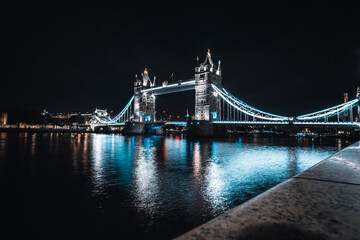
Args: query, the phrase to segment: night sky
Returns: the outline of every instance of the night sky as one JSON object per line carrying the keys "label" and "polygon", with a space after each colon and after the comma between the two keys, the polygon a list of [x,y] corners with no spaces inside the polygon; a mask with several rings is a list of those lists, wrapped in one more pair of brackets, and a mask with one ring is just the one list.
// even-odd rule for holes
{"label": "night sky", "polygon": [[[245,5],[239,1],[227,2],[223,1],[196,3],[180,1],[157,3],[132,1],[126,4],[119,0],[116,5],[110,4],[93,5],[89,4],[25,4],[3,5],[1,14],[3,47],[3,76],[1,81],[0,108],[15,107],[40,110],[45,109],[51,112],[93,111],[97,107],[120,111],[133,94],[133,83],[135,74],[140,74],[146,66],[151,77],[157,76],[157,81],[168,80],[173,72],[175,80],[193,77],[197,55],[203,62],[207,49],[211,50],[214,61],[222,60],[223,85],[229,92],[256,108],[276,114],[295,116],[342,103],[343,93],[348,92],[350,99],[355,98],[356,88],[360,83],[360,5],[344,5],[316,2],[309,4],[291,4],[287,3],[267,4],[256,2],[252,5]],[[182,112],[187,107],[193,112],[194,96],[192,92],[158,97],[159,106]]]}

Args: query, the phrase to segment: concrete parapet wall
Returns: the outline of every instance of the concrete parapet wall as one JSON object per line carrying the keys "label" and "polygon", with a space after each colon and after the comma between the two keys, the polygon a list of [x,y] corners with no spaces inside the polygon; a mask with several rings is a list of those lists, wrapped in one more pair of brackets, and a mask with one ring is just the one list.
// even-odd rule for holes
{"label": "concrete parapet wall", "polygon": [[176,238],[177,240],[190,239],[278,239],[360,239],[360,141],[359,141],[300,174],[282,183],[204,224]]}

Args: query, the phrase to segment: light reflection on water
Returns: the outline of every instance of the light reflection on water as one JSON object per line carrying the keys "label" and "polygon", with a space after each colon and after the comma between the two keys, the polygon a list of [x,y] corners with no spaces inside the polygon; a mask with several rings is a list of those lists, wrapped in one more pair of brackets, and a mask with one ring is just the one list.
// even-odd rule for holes
{"label": "light reflection on water", "polygon": [[156,162],[155,156],[156,148],[153,144],[151,138],[146,138],[144,139],[137,139],[136,144],[138,147],[134,148],[134,167],[133,171],[134,177],[133,189],[134,200],[133,204],[135,205],[139,212],[146,213],[151,220],[158,209],[158,204],[160,191],[159,186],[159,175],[157,167]]}
{"label": "light reflection on water", "polygon": [[[146,214],[149,220],[155,217],[179,208],[188,208],[184,204],[195,204],[190,201],[197,201],[196,206],[207,215],[215,216],[273,186],[303,171],[336,152],[336,147],[322,147],[316,148],[313,143],[299,144],[288,146],[281,146],[268,143],[266,139],[256,138],[249,142],[245,142],[240,139],[234,141],[212,140],[190,140],[178,137],[142,136],[92,135],[93,187],[94,193],[102,193],[108,184],[122,188],[129,188],[129,194],[133,197],[132,206],[136,208],[139,213]],[[125,145],[125,139],[129,142]]]}
{"label": "light reflection on water", "polygon": [[[167,239],[176,236],[253,197],[279,183],[301,172],[333,154],[341,148],[349,144],[336,140],[324,143],[298,139],[252,137],[233,139],[188,139],[177,136],[128,136],[97,134],[21,134],[15,135],[0,133],[0,177],[24,178],[30,182],[50,184],[51,188],[39,194],[39,201],[45,197],[58,201],[58,189],[62,189],[64,197],[68,195],[79,205],[64,205],[75,213],[81,210],[87,214],[79,214],[79,219],[86,224],[93,222],[97,226],[106,226],[93,231],[106,231],[108,236],[116,236],[119,226],[123,226],[122,231],[130,231],[134,238],[148,236]],[[18,165],[10,165],[10,161],[19,161]],[[21,209],[26,213],[29,209]],[[26,170],[19,171],[22,167]]]}

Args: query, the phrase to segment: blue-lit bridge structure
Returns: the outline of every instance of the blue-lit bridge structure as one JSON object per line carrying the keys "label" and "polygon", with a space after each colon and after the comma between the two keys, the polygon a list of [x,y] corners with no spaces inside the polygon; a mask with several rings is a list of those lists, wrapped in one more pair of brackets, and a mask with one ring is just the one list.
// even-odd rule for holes
{"label": "blue-lit bridge structure", "polygon": [[[283,116],[270,113],[260,110],[244,102],[222,87],[222,74],[219,61],[217,66],[213,63],[210,51],[208,51],[204,62],[198,64],[195,68],[195,77],[169,85],[167,81],[162,82],[160,86],[156,84],[156,78],[150,79],[147,69],[141,74],[141,77],[136,76],[134,84],[134,94],[120,113],[112,118],[105,110],[96,109],[90,123],[93,130],[98,130],[107,129],[115,127],[122,127],[126,133],[144,133],[146,126],[151,126],[151,129],[156,130],[163,128],[165,126],[177,126],[186,128],[187,133],[200,136],[224,135],[229,126],[246,126],[299,127],[306,128],[310,127],[327,128],[344,128],[356,130],[360,128],[360,88],[357,89],[356,98],[349,101],[345,98],[344,103],[315,112],[294,117]],[[190,90],[195,90],[195,111],[194,116],[188,118],[187,122],[169,122],[157,121],[156,116],[156,96],[164,94],[168,94]]]}

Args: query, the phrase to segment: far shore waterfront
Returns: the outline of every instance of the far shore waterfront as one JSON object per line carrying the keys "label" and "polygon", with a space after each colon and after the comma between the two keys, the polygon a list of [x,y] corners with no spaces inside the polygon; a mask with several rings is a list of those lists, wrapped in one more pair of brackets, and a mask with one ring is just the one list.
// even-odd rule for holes
{"label": "far shore waterfront", "polygon": [[19,133],[43,133],[47,132],[60,133],[90,133],[93,131],[89,128],[62,128],[56,127],[58,128],[29,128],[31,127],[25,128],[9,127],[3,128],[5,127],[0,127],[0,132]]}
{"label": "far shore waterfront", "polygon": [[[4,127],[0,127],[0,133],[54,133],[65,134],[63,133],[75,134],[94,133],[113,134],[130,135],[134,134],[128,134],[121,131],[120,130],[104,132],[98,132],[94,131],[88,126],[78,126],[74,127],[66,126],[65,127],[61,126],[42,127],[36,126],[20,127],[14,126],[8,126]],[[252,136],[277,137],[300,138],[308,138],[314,141],[324,139],[341,139],[353,141],[357,141],[360,140],[360,135],[357,134],[353,135],[320,134],[314,135],[300,135],[302,134],[295,135],[291,135],[275,133],[263,132],[249,132],[245,133],[233,133],[226,136],[229,138],[248,136]],[[168,131],[161,134],[156,134],[144,133],[144,135],[177,135],[186,136],[186,132],[180,131]]]}

